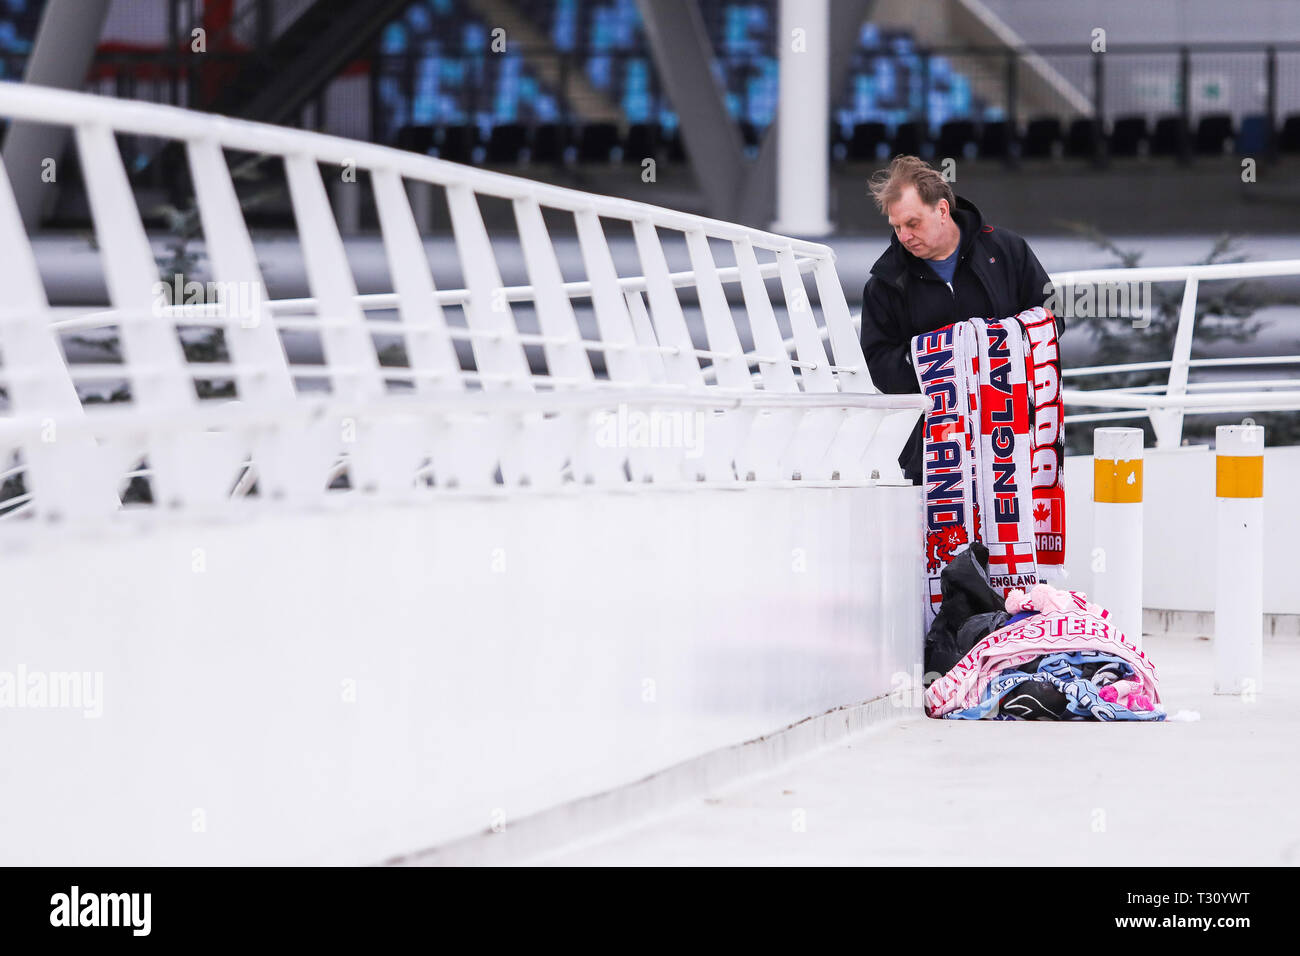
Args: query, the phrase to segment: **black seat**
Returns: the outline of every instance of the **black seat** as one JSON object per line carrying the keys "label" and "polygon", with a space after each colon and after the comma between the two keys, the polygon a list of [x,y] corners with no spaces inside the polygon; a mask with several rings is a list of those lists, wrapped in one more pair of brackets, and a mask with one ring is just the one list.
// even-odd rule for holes
{"label": "black seat", "polygon": [[983,123],[979,145],[979,156],[984,158],[1006,159],[1011,153],[1012,145],[1015,139],[1015,132],[1011,122],[1004,120]]}
{"label": "black seat", "polygon": [[627,135],[624,156],[625,162],[639,164],[643,159],[655,157],[662,144],[662,129],[659,123],[637,123],[630,126]]}
{"label": "black seat", "polygon": [[578,158],[581,163],[609,163],[614,148],[621,145],[620,135],[618,125],[612,122],[597,122],[584,125],[581,129],[578,148]]}
{"label": "black seat", "polygon": [[1073,121],[1070,126],[1065,148],[1066,155],[1077,158],[1092,158],[1101,154],[1104,148],[1104,134],[1100,124],[1097,120],[1089,118],[1081,118]]}
{"label": "black seat", "polygon": [[1056,145],[1062,141],[1061,121],[1055,117],[1038,117],[1028,121],[1023,147],[1023,156],[1030,158],[1047,158],[1054,155]]}
{"label": "black seat", "polygon": [[397,133],[396,142],[396,147],[418,153],[427,154],[433,148],[435,141],[434,127],[428,125],[416,126],[407,125],[400,128]]}
{"label": "black seat", "polygon": [[922,123],[914,121],[899,123],[895,131],[891,146],[893,154],[919,155],[927,138],[924,132]]}
{"label": "black seat", "polygon": [[753,122],[747,121],[743,121],[739,123],[739,128],[743,146],[748,147],[756,147],[760,144],[761,136],[758,127]]}
{"label": "black seat", "polygon": [[1110,152],[1112,156],[1134,157],[1140,154],[1142,144],[1149,140],[1148,124],[1145,116],[1125,116],[1116,119],[1113,125],[1110,143]]}
{"label": "black seat", "polygon": [[1279,137],[1278,144],[1281,151],[1288,153],[1300,153],[1300,114],[1289,114],[1285,119]]}
{"label": "black seat", "polygon": [[686,155],[682,138],[680,127],[676,127],[669,136],[667,141],[669,161],[673,163],[682,163],[686,162]]}
{"label": "black seat", "polygon": [[563,124],[551,122],[539,124],[534,131],[531,158],[533,162],[544,163],[559,163],[563,161],[565,148],[572,139],[570,132]]}
{"label": "black seat", "polygon": [[489,163],[515,164],[519,162],[521,153],[527,143],[526,132],[522,125],[515,123],[494,125],[490,133],[486,149],[486,158]]}
{"label": "black seat", "polygon": [[941,125],[938,138],[937,147],[939,155],[945,157],[960,158],[966,155],[967,147],[977,145],[978,131],[974,122],[970,120],[950,120]]}
{"label": "black seat", "polygon": [[1227,151],[1229,142],[1234,136],[1233,118],[1229,113],[1204,114],[1198,123],[1195,146],[1198,154],[1207,155],[1220,155]]}
{"label": "black seat", "polygon": [[1176,156],[1185,154],[1188,146],[1188,135],[1187,126],[1181,115],[1168,115],[1157,119],[1151,141],[1151,155],[1156,156]]}
{"label": "black seat", "polygon": [[887,141],[887,128],[883,122],[862,122],[855,125],[848,143],[848,158],[852,160],[876,160],[878,146]]}
{"label": "black seat", "polygon": [[463,124],[445,127],[438,147],[440,158],[455,162],[468,164],[474,162],[473,151],[481,143],[477,125]]}

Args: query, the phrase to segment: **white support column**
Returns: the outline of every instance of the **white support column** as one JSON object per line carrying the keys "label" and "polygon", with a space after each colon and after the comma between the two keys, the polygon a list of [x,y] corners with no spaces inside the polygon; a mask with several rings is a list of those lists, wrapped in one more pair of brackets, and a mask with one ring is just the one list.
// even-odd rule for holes
{"label": "white support column", "polygon": [[778,143],[777,197],[777,221],[771,229],[785,235],[818,236],[829,234],[833,227],[828,218],[830,14],[829,0],[780,0]]}
{"label": "white support column", "polygon": [[1095,577],[1091,599],[1109,610],[1113,621],[1136,646],[1142,647],[1143,491],[1143,431],[1138,428],[1099,428],[1094,430],[1094,537],[1092,559]]}
{"label": "white support column", "polygon": [[1216,428],[1217,557],[1214,656],[1214,693],[1251,696],[1259,692],[1262,674],[1263,576],[1263,470],[1264,428],[1252,425],[1230,425]]}

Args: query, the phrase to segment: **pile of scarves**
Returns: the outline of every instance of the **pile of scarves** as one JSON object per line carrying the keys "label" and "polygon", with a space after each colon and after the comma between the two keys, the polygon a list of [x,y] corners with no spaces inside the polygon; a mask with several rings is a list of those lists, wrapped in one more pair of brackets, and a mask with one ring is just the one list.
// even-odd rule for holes
{"label": "pile of scarves", "polygon": [[1041,581],[1041,569],[1064,562],[1063,411],[1055,320],[1048,310],[1036,308],[1002,320],[973,318],[912,339],[913,362],[922,393],[929,399],[923,426],[926,671],[940,676],[926,688],[926,712],[932,717],[964,719],[1164,720],[1154,665],[1111,621],[1109,613],[1079,592],[1059,590]]}
{"label": "pile of scarves", "polygon": [[1155,665],[1110,620],[1107,610],[1087,600],[1086,595],[1039,584],[1027,595],[1017,589],[1005,602],[1010,621],[979,640],[949,671],[929,685],[924,699],[929,716],[961,719],[1164,720]]}
{"label": "pile of scarves", "polygon": [[990,584],[1004,596],[1016,589],[1027,590],[1040,581],[1039,565],[1061,566],[1064,560],[1063,415],[1055,318],[1041,306],[1002,320],[972,318],[913,338],[912,356],[921,392],[929,399],[923,426],[926,581],[923,597],[924,625],[929,628],[941,604],[941,568],[973,541],[987,545]]}

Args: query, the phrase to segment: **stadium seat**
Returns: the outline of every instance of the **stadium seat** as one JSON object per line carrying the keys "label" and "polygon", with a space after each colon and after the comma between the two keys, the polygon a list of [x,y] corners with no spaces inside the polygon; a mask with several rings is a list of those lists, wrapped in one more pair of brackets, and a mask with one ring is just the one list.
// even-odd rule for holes
{"label": "stadium seat", "polygon": [[647,157],[655,157],[663,144],[663,135],[661,126],[657,123],[636,123],[629,127],[625,148],[624,157],[625,162],[638,164]]}
{"label": "stadium seat", "polygon": [[979,154],[980,158],[1005,159],[1011,155],[1013,145],[1015,141],[1015,130],[1012,123],[1004,120],[983,123],[979,145]]}
{"label": "stadium seat", "polygon": [[531,158],[534,163],[563,163],[565,147],[573,141],[571,132],[561,123],[544,123],[538,125],[534,131]]}
{"label": "stadium seat", "polygon": [[668,138],[667,142],[668,148],[668,158],[670,162],[677,163],[685,163],[687,159],[681,134],[680,128],[675,128]]}
{"label": "stadium seat", "polygon": [[1260,114],[1254,114],[1243,117],[1239,133],[1235,142],[1235,150],[1238,155],[1255,155],[1267,151],[1270,145],[1271,133],[1271,124],[1268,116]]}
{"label": "stadium seat", "polygon": [[891,145],[892,154],[900,154],[921,155],[923,144],[927,138],[924,132],[923,123],[912,121],[898,124],[893,137]]}
{"label": "stadium seat", "polygon": [[461,163],[474,163],[474,149],[481,144],[478,127],[471,123],[444,127],[442,138],[438,145],[438,154],[440,158]]}
{"label": "stadium seat", "polygon": [[610,122],[587,123],[581,128],[578,147],[578,160],[584,163],[610,163],[613,149],[622,145],[617,124]]}
{"label": "stadium seat", "polygon": [[513,164],[520,162],[520,155],[527,143],[526,131],[522,125],[515,123],[508,123],[495,125],[491,130],[486,150],[486,158],[488,163]]}
{"label": "stadium seat", "polygon": [[1066,140],[1065,155],[1076,158],[1093,158],[1103,154],[1105,147],[1104,131],[1097,120],[1089,118],[1080,118],[1071,122]]}
{"label": "stadium seat", "polygon": [[871,161],[877,158],[879,145],[887,141],[887,128],[883,122],[863,122],[855,125],[848,143],[848,159],[853,160],[864,160]]}
{"label": "stadium seat", "polygon": [[400,128],[397,133],[396,142],[396,147],[427,155],[433,147],[435,142],[434,128],[428,125],[412,126],[407,125]]}
{"label": "stadium seat", "polygon": [[945,157],[960,158],[966,156],[968,147],[974,149],[977,143],[978,133],[975,123],[969,120],[952,120],[941,124],[937,144],[938,155]]}
{"label": "stadium seat", "polygon": [[1278,143],[1280,150],[1287,153],[1300,153],[1300,114],[1289,114],[1284,121]]}
{"label": "stadium seat", "polygon": [[1113,124],[1109,147],[1110,154],[1114,156],[1133,157],[1140,155],[1143,145],[1149,142],[1149,133],[1147,121],[1144,116],[1125,116],[1116,119]]}
{"label": "stadium seat", "polygon": [[1049,158],[1055,155],[1062,138],[1061,121],[1055,117],[1038,117],[1028,121],[1023,146],[1022,155],[1028,158]]}
{"label": "stadium seat", "polygon": [[1173,156],[1185,154],[1188,144],[1187,127],[1181,116],[1164,116],[1157,119],[1151,142],[1151,154],[1155,156]]}
{"label": "stadium seat", "polygon": [[1228,145],[1234,134],[1232,114],[1221,113],[1203,115],[1198,124],[1195,144],[1197,153],[1204,155],[1220,155],[1227,151]]}

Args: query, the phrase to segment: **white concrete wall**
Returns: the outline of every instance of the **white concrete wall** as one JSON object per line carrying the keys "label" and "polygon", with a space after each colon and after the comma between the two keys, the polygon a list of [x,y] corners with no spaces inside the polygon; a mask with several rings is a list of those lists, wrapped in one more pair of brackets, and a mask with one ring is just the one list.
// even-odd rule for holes
{"label": "white concrete wall", "polygon": [[[114,529],[94,537],[9,524],[0,555],[5,617],[0,634],[0,672],[103,672],[102,717],[89,719],[76,709],[0,709],[0,864],[337,864],[374,862],[427,847],[639,778],[680,761],[770,732],[809,716],[888,693],[893,673],[919,668],[919,495],[912,487],[639,490],[442,498],[418,507],[345,508],[337,513],[271,514],[204,526],[152,513],[155,530]],[[347,681],[355,681],[355,703],[344,700]]]}
{"label": "white concrete wall", "polygon": [[[1206,445],[1161,451],[1148,448],[1144,453],[1144,606],[1148,608],[1213,611],[1217,544],[1214,452]],[[1300,613],[1300,565],[1296,545],[1300,538],[1300,516],[1293,499],[1300,486],[1300,447],[1266,448],[1264,491],[1264,613]],[[1068,457],[1066,467],[1067,511],[1067,566],[1070,586],[1088,592],[1094,579],[1091,568],[1093,463],[1091,456]]]}

